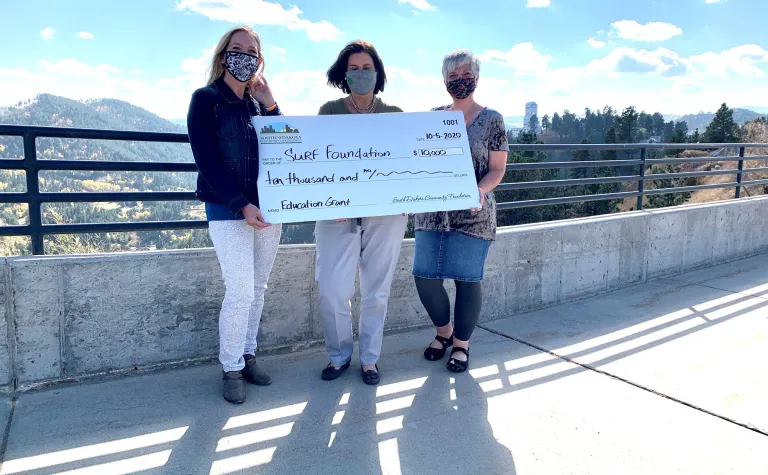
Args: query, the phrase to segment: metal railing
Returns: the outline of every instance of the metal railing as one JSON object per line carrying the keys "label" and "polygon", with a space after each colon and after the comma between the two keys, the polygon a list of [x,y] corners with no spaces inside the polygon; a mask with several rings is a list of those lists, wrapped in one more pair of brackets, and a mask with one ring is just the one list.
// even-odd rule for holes
{"label": "metal railing", "polygon": [[[768,185],[768,179],[743,181],[744,174],[768,172],[768,167],[752,168],[744,168],[744,161],[749,160],[767,160],[768,155],[745,156],[746,148],[768,148],[768,144],[750,143],[708,144],[652,144],[638,143],[629,144],[510,144],[510,151],[529,152],[560,151],[640,151],[640,159],[522,163],[507,164],[507,170],[559,169],[609,167],[613,168],[630,167],[637,167],[639,173],[635,175],[516,183],[504,183],[498,186],[497,190],[511,190],[532,189],[544,187],[561,187],[592,184],[636,182],[637,186],[636,191],[550,198],[515,202],[499,203],[497,208],[501,210],[582,202],[630,198],[637,197],[636,210],[643,210],[644,198],[648,196],[720,188],[735,188],[735,198],[740,198],[743,186]],[[650,174],[646,174],[647,168],[656,165],[668,164],[729,162],[739,162],[736,169]],[[720,175],[736,175],[736,181],[734,182],[652,189],[646,189],[645,182],[666,179],[714,176]],[[727,148],[733,147],[740,153],[736,156],[681,158],[663,158],[651,159],[647,158],[648,150],[701,150]]]}
{"label": "metal railing", "polygon": [[[499,203],[499,210],[603,200],[610,200],[637,197],[637,210],[643,209],[643,198],[650,195],[685,192],[711,188],[735,188],[735,197],[740,198],[742,186],[768,184],[768,179],[743,181],[745,173],[768,172],[768,168],[744,168],[744,160],[768,159],[768,155],[745,156],[745,148],[768,148],[768,144],[640,144],[560,144],[554,145],[510,144],[510,150],[523,152],[574,151],[580,150],[601,151],[640,150],[640,159],[522,163],[507,164],[507,171],[611,167],[632,167],[639,172],[635,175],[511,183],[502,183],[496,190],[519,190],[595,184],[636,182],[636,191],[562,197]],[[188,135],[175,133],[157,133],[87,129],[0,125],[0,136],[15,136],[23,138],[24,159],[0,159],[0,170],[20,170],[26,173],[26,192],[0,193],[0,204],[24,203],[28,205],[29,225],[0,226],[0,236],[30,236],[33,255],[44,254],[44,235],[200,229],[207,227],[207,222],[202,220],[65,224],[43,224],[41,209],[43,203],[91,202],[184,201],[196,199],[194,192],[40,192],[39,171],[48,171],[196,172],[195,163],[146,162],[140,161],[46,160],[37,159],[37,138],[57,138],[176,143],[188,143]],[[737,169],[659,174],[645,174],[646,168],[656,164],[738,161]],[[655,149],[718,149],[732,147],[739,149],[739,156],[647,159],[647,151]],[[645,182],[651,180],[712,176],[717,175],[735,175],[735,182],[646,190]]]}

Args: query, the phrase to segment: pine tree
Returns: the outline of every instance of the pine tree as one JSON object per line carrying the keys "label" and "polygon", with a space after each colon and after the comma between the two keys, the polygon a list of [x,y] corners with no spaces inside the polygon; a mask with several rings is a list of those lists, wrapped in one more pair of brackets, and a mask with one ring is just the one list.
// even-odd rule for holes
{"label": "pine tree", "polygon": [[733,118],[733,110],[729,108],[724,102],[707,128],[704,134],[704,141],[710,143],[731,143],[740,141],[741,134],[739,126],[735,122]]}
{"label": "pine tree", "polygon": [[555,112],[552,118],[551,127],[552,131],[556,133],[560,136],[562,136],[562,120],[559,114],[560,113]]}
{"label": "pine tree", "polygon": [[528,126],[528,130],[532,133],[536,133],[538,131],[539,127],[539,121],[538,117],[535,114],[530,117],[529,122],[527,125]]}
{"label": "pine tree", "polygon": [[[660,208],[680,205],[686,202],[691,196],[691,192],[682,192],[678,193],[672,193],[652,195],[648,197],[646,208]],[[665,178],[663,179],[654,180],[654,189],[666,189],[675,188],[683,186],[691,186],[696,184],[696,178],[683,178],[669,179]],[[651,174],[659,174],[678,173],[682,170],[676,165],[666,165],[665,167],[653,166]]]}
{"label": "pine tree", "polygon": [[617,140],[618,143],[635,143],[637,139],[639,128],[639,115],[634,106],[630,106],[622,112],[622,114],[618,121],[616,132]]}
{"label": "pine tree", "polygon": [[653,129],[654,135],[661,136],[663,135],[665,126],[665,118],[658,112],[653,114],[652,118],[653,122]]}
{"label": "pine tree", "polygon": [[[579,179],[593,177],[594,175],[593,170],[586,168],[572,168],[569,173],[569,177],[572,179]],[[572,156],[571,161],[589,161],[592,159],[591,154],[589,150],[578,150],[574,151]],[[586,140],[582,140],[581,144],[589,144],[590,142]]]}
{"label": "pine tree", "polygon": [[548,114],[545,114],[542,119],[541,125],[545,132],[546,132],[550,129],[551,125],[550,119]]}
{"label": "pine tree", "polygon": [[701,142],[702,138],[698,128],[696,128],[694,132],[689,138],[689,143],[695,144]]}

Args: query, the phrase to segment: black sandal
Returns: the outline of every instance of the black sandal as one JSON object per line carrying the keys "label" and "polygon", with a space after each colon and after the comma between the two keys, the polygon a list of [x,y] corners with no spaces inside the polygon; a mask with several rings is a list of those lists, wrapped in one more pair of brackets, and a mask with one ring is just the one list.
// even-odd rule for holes
{"label": "black sandal", "polygon": [[375,365],[376,369],[374,372],[374,370],[362,371],[362,378],[364,383],[368,385],[378,385],[380,381],[380,377],[378,367],[379,366]]}
{"label": "black sandal", "polygon": [[336,379],[341,376],[343,372],[347,370],[350,366],[350,361],[348,361],[339,368],[335,368],[333,364],[329,363],[327,367],[323,369],[321,374],[321,378],[326,381],[331,381]]}
{"label": "black sandal", "polygon": [[437,361],[443,358],[445,354],[447,349],[453,345],[453,335],[449,338],[445,338],[438,335],[435,338],[435,340],[442,345],[442,348],[436,348],[429,346],[424,352],[424,356],[426,360],[433,361]]}
{"label": "black sandal", "polygon": [[[448,361],[446,366],[449,371],[455,373],[462,373],[466,371],[469,365],[469,354],[468,350],[460,347],[454,347],[451,353],[451,357]],[[467,360],[463,361],[453,358],[453,354],[458,352],[462,352],[467,356]]]}

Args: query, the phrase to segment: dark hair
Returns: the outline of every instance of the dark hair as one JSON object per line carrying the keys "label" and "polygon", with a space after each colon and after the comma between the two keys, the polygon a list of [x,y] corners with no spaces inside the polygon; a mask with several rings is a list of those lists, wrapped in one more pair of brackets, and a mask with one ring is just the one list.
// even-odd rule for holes
{"label": "dark hair", "polygon": [[348,66],[349,57],[353,54],[360,53],[366,53],[371,56],[377,75],[377,81],[374,90],[374,94],[384,91],[384,87],[386,82],[386,75],[382,61],[374,46],[366,41],[358,40],[348,44],[339,54],[338,58],[331,67],[327,70],[328,85],[341,89],[345,93],[349,94],[350,90],[346,80],[346,74]]}

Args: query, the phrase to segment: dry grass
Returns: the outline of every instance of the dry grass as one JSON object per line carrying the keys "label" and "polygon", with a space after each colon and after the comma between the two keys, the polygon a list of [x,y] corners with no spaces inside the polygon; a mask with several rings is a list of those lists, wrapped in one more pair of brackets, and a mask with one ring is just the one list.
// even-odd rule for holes
{"label": "dry grass", "polygon": [[[730,199],[735,197],[735,188],[700,190],[694,193],[689,201],[691,203],[702,203]],[[757,123],[750,123],[746,127],[744,142],[751,143],[768,143],[768,128],[765,124]],[[722,176],[704,177],[699,180],[700,184],[708,184],[736,182],[736,175],[724,175]],[[743,187],[742,192],[743,197],[768,194],[768,187],[762,185]],[[763,168],[768,167],[768,159],[761,159],[757,160],[745,160],[743,168]],[[744,181],[768,179],[768,172],[748,173],[743,176]],[[768,155],[768,149],[748,148],[745,152],[745,156],[756,155]],[[721,169],[736,169],[738,166],[737,162],[722,162]]]}

